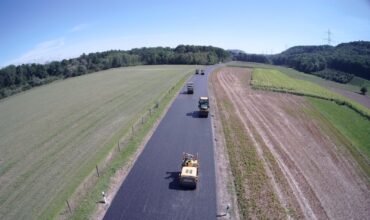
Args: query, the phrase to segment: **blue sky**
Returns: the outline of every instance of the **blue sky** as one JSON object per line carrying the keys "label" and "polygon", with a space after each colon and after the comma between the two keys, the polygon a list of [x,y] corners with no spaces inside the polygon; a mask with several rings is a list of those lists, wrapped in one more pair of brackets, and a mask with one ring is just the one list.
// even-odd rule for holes
{"label": "blue sky", "polygon": [[115,49],[129,49],[138,47],[167,46],[174,47],[179,44],[210,45],[221,47],[225,49],[240,49],[252,53],[278,53],[289,47],[299,45],[315,45],[324,44],[327,30],[331,30],[334,45],[338,43],[361,40],[370,41],[370,0],[262,0],[258,1],[244,0],[213,1],[209,0],[161,0],[155,1],[89,0],[0,0],[0,66],[23,63],[38,62],[42,63],[54,60],[75,57],[85,53]]}

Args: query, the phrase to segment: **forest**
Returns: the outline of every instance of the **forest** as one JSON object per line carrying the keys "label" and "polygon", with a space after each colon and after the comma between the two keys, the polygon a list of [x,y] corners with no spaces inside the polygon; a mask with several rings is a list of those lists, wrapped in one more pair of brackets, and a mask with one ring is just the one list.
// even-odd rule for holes
{"label": "forest", "polygon": [[209,46],[180,45],[175,48],[166,47],[138,48],[127,50],[113,50],[102,52],[83,54],[76,58],[66,59],[59,61],[55,61],[44,64],[38,64],[34,63],[30,64],[12,65],[0,69],[0,99],[31,88],[49,83],[56,80],[82,75],[112,68],[140,65],[171,64],[190,64],[209,65],[231,60],[245,61],[287,66],[303,72],[315,75],[323,78],[341,83],[348,83],[355,76],[370,80],[370,42],[366,41],[358,41],[356,42],[343,43],[336,46],[323,45],[321,46],[294,46],[276,55],[249,54],[239,50],[231,50],[227,51],[221,48]]}
{"label": "forest", "polygon": [[322,45],[324,46],[296,46],[288,49],[279,54],[272,55],[250,54],[239,52],[237,53],[230,51],[234,60],[263,63],[290,67],[303,72],[316,75],[323,78],[341,83],[347,83],[352,80],[353,77],[356,76],[370,80],[370,42],[366,41],[357,41],[355,42],[343,43],[336,46]]}
{"label": "forest", "polygon": [[43,64],[31,63],[33,64],[11,65],[0,69],[0,99],[19,92],[27,90],[33,87],[49,83],[58,79],[73,77],[112,68],[140,65],[171,64],[192,64],[209,65],[230,60],[230,54],[223,49],[215,47],[209,46],[180,45],[175,48],[163,47],[145,48],[140,48],[129,50],[115,50],[86,54],[82,54],[79,58],[66,59]]}

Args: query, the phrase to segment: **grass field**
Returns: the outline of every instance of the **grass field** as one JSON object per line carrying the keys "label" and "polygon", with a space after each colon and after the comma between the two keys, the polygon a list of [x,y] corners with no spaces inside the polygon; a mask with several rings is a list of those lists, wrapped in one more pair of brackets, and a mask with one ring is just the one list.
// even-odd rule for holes
{"label": "grass field", "polygon": [[103,159],[110,149],[104,149],[117,132],[129,126],[131,121],[188,73],[194,71],[195,66],[141,66],[115,69],[82,76],[61,81],[37,88],[3,100],[0,103],[0,219],[38,219],[42,216],[48,219],[53,216],[61,209],[65,202],[79,184],[95,167],[99,160]]}
{"label": "grass field", "polygon": [[257,68],[253,70],[252,81],[251,83],[253,88],[269,90],[281,92],[285,92],[294,94],[320,98],[329,100],[337,102],[339,104],[348,106],[370,120],[370,110],[362,105],[354,101],[344,97],[340,95],[330,91],[314,83],[304,80],[295,79],[290,77],[275,69]]}
{"label": "grass field", "polygon": [[[355,77],[348,83],[351,85],[357,86],[357,87],[361,88],[363,86],[367,87],[367,90],[370,91],[370,81],[368,80],[357,77]],[[356,92],[358,92],[357,90]]]}
{"label": "grass field", "polygon": [[359,93],[362,86],[366,86],[369,92],[370,90],[370,81],[358,77],[354,77],[349,83],[345,84],[343,84],[321,78],[311,74],[306,74],[293,69],[281,66],[270,65],[266,64],[246,62],[232,62],[232,63],[228,65],[235,66],[242,66],[254,68],[259,68],[276,69],[292,78],[297,79],[303,80],[315,83],[325,87],[330,87],[347,90],[348,91]]}

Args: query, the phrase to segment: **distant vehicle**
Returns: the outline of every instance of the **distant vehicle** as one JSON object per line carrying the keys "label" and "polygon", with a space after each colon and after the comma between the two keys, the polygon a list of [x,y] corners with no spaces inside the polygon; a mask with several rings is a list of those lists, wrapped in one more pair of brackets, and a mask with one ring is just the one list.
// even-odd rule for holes
{"label": "distant vehicle", "polygon": [[189,94],[193,94],[194,92],[194,83],[192,82],[188,82],[187,85],[187,93]]}
{"label": "distant vehicle", "polygon": [[199,100],[198,104],[199,112],[199,117],[208,117],[209,109],[209,98],[207,97],[200,97]]}
{"label": "distant vehicle", "polygon": [[200,70],[198,69],[196,69],[195,74],[199,74],[200,72]]}
{"label": "distant vehicle", "polygon": [[201,69],[201,75],[204,75],[205,73],[204,69]]}
{"label": "distant vehicle", "polygon": [[181,172],[179,177],[180,179],[179,184],[183,187],[192,189],[196,189],[198,180],[199,164],[198,157],[198,153],[196,156],[188,153],[183,153],[183,159],[181,167]]}

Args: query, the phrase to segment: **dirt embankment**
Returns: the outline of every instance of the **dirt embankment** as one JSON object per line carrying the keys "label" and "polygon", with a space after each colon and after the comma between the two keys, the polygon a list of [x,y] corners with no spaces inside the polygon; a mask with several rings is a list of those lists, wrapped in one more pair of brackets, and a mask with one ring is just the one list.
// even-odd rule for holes
{"label": "dirt embankment", "polygon": [[[347,150],[343,141],[333,129],[303,98],[292,95],[252,90],[249,86],[251,75],[251,69],[229,67],[220,70],[211,77],[217,100],[222,113],[223,123],[231,165],[235,178],[240,210],[246,218],[257,218],[261,217],[274,218],[341,219],[367,219],[370,215],[370,188],[368,180],[359,169],[355,161]],[[258,178],[261,182],[251,181],[250,178]],[[251,188],[257,190],[258,194],[251,192]],[[245,150],[251,151],[243,157]],[[265,211],[266,207],[271,211]]]}

